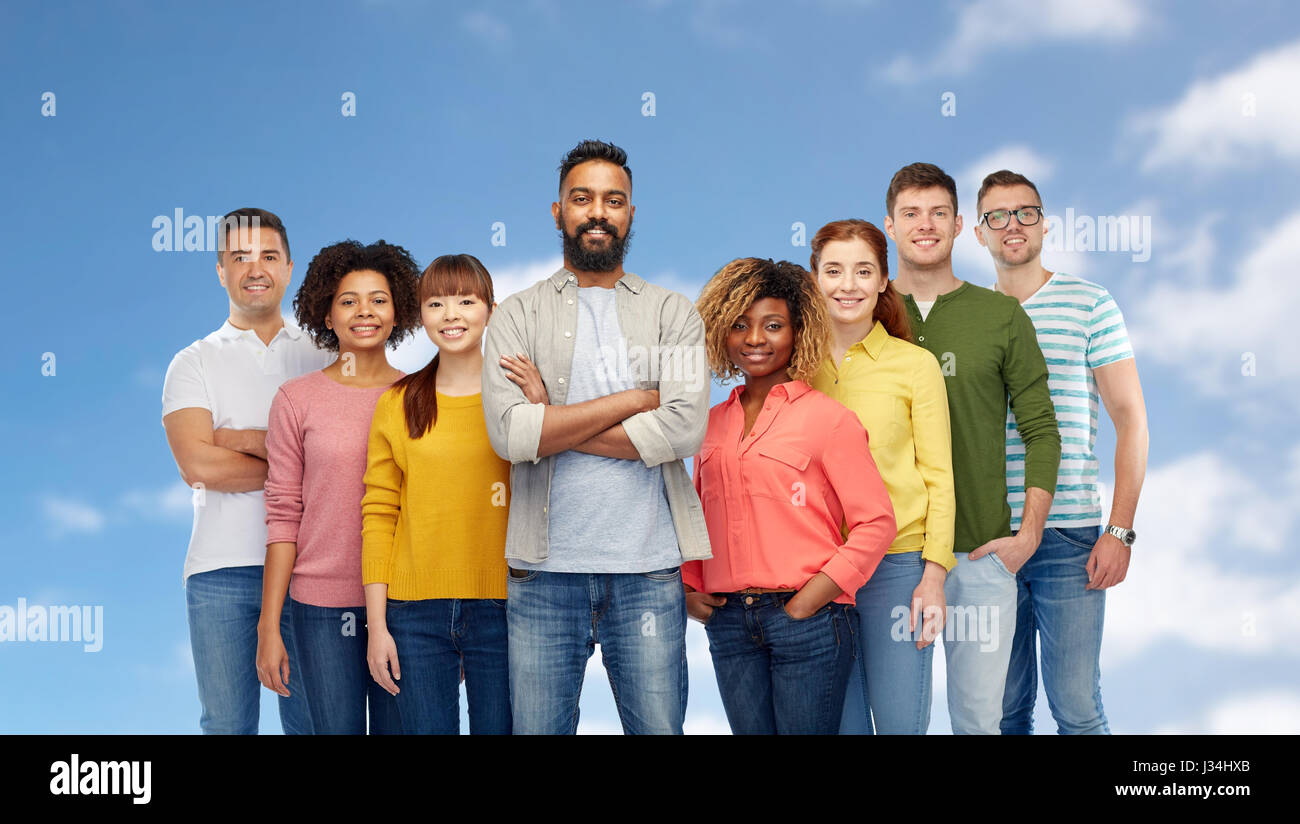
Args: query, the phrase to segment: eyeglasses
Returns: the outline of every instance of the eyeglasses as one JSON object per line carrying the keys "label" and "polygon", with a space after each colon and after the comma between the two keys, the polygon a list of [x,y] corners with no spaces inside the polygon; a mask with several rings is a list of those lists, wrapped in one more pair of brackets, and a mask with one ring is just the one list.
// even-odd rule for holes
{"label": "eyeglasses", "polygon": [[1029,226],[1037,224],[1040,220],[1042,215],[1042,208],[1038,206],[1027,206],[1014,210],[999,209],[983,213],[981,219],[990,229],[999,230],[1008,226],[1013,214],[1020,226]]}

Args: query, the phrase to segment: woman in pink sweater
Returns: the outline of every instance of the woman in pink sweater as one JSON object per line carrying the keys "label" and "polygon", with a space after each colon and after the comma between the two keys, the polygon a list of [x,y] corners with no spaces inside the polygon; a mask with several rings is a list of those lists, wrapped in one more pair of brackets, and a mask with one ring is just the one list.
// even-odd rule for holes
{"label": "woman in pink sweater", "polygon": [[[419,324],[420,314],[416,291],[419,269],[406,249],[380,241],[367,247],[351,240],[323,248],[312,261],[294,303],[297,320],[321,348],[340,352],[339,358],[326,368],[284,383],[273,400],[266,441],[269,467],[265,491],[268,531],[262,614],[258,629],[257,672],[263,686],[287,696],[292,675],[294,688],[305,690],[315,734],[365,734],[368,703],[371,733],[401,732],[393,697],[375,684],[368,670],[365,600],[361,574],[361,505],[370,423],[378,397],[405,373],[388,363],[385,346],[394,347]],[[302,672],[291,673],[278,625],[287,589]]]}

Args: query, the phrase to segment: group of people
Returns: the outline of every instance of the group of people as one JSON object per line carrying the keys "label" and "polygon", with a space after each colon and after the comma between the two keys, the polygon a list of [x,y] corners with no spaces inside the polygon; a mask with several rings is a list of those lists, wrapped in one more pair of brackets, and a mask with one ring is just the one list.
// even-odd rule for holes
{"label": "group of people", "polygon": [[[976,233],[998,272],[992,291],[955,278],[950,253],[962,226],[954,180],[933,164],[911,163],[891,179],[882,230],[862,219],[833,220],[814,234],[808,270],[789,261],[741,257],[721,267],[695,302],[622,269],[635,211],[626,151],[589,139],[564,156],[552,216],[563,240],[564,268],[497,304],[489,271],[472,254],[442,255],[422,271],[402,246],[344,241],[319,251],[294,298],[295,325],[279,312],[293,269],[285,225],[270,211],[243,208],[226,216],[254,228],[228,232],[216,268],[231,310],[224,326],[176,355],[164,381],[163,423],[182,478],[197,491],[184,583],[204,733],[256,733],[260,684],[277,693],[285,733],[458,733],[463,680],[471,733],[575,733],[585,665],[598,643],[625,733],[682,733],[687,701],[686,621],[703,622],[728,723],[736,734],[926,733],[930,720],[933,642],[944,642],[949,712],[955,733],[1031,733],[1039,669],[1061,733],[1107,733],[1099,671],[1105,590],[1125,579],[1147,447],[1145,406],[1121,314],[1104,287],[1042,266],[1043,206],[1034,183],[1006,169],[989,175],[978,193]],[[1117,428],[1114,496],[1104,530],[1095,449],[1100,398]],[[409,375],[391,365],[386,352],[421,327],[438,349],[430,364]],[[708,374],[741,384],[710,410]],[[896,244],[898,267],[891,281],[886,235]]]}

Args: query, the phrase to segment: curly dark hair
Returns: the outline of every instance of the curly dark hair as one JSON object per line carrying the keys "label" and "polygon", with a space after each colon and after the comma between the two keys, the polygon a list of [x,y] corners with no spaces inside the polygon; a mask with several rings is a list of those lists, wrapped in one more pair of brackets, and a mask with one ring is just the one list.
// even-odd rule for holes
{"label": "curly dark hair", "polygon": [[724,382],[743,373],[731,360],[727,351],[727,338],[732,325],[757,301],[768,297],[781,299],[786,302],[795,332],[794,348],[786,372],[794,380],[810,381],[827,355],[827,342],[830,336],[829,317],[823,300],[809,273],[793,262],[741,257],[723,266],[703,288],[697,307],[704,323],[706,352],[711,369]]}
{"label": "curly dark hair", "polygon": [[387,243],[382,239],[366,247],[354,240],[347,240],[322,248],[310,262],[304,280],[293,301],[297,323],[308,333],[319,348],[338,352],[339,342],[336,333],[325,325],[340,281],[351,272],[369,270],[378,272],[386,277],[393,302],[394,326],[387,342],[388,348],[394,348],[420,324],[421,316],[417,292],[420,269],[409,252],[403,247]]}

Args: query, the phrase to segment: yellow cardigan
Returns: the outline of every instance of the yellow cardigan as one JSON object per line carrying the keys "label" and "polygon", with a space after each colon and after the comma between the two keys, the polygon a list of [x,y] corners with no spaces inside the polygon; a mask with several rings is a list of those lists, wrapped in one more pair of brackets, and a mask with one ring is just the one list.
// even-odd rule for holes
{"label": "yellow cardigan", "polygon": [[507,593],[507,566],[504,553],[509,505],[510,465],[495,454],[489,442],[479,394],[456,397],[437,394],[438,415],[435,426],[420,439],[411,440],[405,421],[402,390],[387,391],[377,403],[370,431],[362,515],[362,583],[387,583],[389,597],[399,600],[505,598]]}
{"label": "yellow cardigan", "polygon": [[889,335],[878,321],[865,338],[851,346],[838,368],[828,357],[810,384],[853,411],[867,430],[870,451],[889,493],[899,531],[888,552],[895,553],[922,550],[922,559],[934,561],[950,570],[957,564],[953,551],[955,528],[955,502],[949,410],[943,376],[934,355],[925,349]]}

